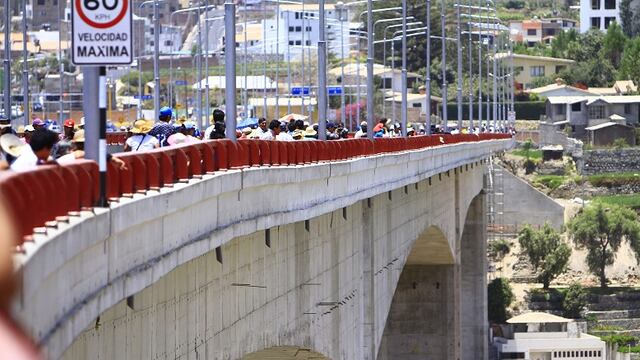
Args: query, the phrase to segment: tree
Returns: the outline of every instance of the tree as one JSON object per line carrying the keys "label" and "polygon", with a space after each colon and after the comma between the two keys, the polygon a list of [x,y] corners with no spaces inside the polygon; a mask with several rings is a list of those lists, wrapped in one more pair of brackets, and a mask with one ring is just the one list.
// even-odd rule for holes
{"label": "tree", "polygon": [[624,79],[634,80],[637,84],[640,79],[640,38],[635,38],[628,41],[625,48],[621,61],[620,67],[619,78]]}
{"label": "tree", "polygon": [[488,288],[488,316],[489,320],[495,323],[505,323],[509,315],[508,308],[514,300],[514,295],[508,280],[504,278],[496,278],[489,283]]}
{"label": "tree", "polygon": [[626,45],[627,38],[623,32],[622,27],[615,22],[612,22],[609,27],[603,40],[603,51],[605,58],[610,60],[614,68],[618,68],[620,64],[621,57]]}
{"label": "tree", "polygon": [[633,27],[633,13],[631,10],[631,4],[632,0],[621,0],[620,5],[620,17],[623,33],[628,37],[632,37],[635,35]]}
{"label": "tree", "polygon": [[583,309],[587,304],[587,294],[583,287],[578,283],[573,283],[567,290],[564,296],[562,306],[563,304],[564,316],[571,318],[579,318]]}
{"label": "tree", "polygon": [[640,227],[637,214],[630,208],[613,205],[607,205],[597,204],[588,207],[581,211],[568,225],[568,230],[575,243],[579,248],[587,250],[587,264],[591,272],[599,277],[601,288],[607,287],[606,267],[613,264],[616,254],[625,238],[628,242],[638,258],[640,251]]}
{"label": "tree", "polygon": [[542,283],[544,289],[548,289],[551,281],[566,271],[568,262],[571,254],[571,250],[567,244],[562,241],[560,234],[546,222],[541,230],[534,230],[529,224],[525,225],[518,235],[518,239],[522,250],[528,258],[530,263],[538,274],[537,281]]}

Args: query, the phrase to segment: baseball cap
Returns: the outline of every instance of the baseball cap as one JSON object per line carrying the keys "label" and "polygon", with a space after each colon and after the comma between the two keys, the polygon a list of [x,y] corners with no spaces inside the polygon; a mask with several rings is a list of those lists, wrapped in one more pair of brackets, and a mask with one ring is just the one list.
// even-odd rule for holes
{"label": "baseball cap", "polygon": [[166,107],[162,107],[159,112],[159,116],[172,116],[172,110],[170,107],[164,106]]}
{"label": "baseball cap", "polygon": [[70,119],[66,119],[68,120],[65,120],[63,126],[66,127],[72,128],[75,127],[75,123],[74,120]]}
{"label": "baseball cap", "polygon": [[35,126],[44,126],[45,124],[41,119],[37,118],[33,120],[32,125]]}
{"label": "baseball cap", "polygon": [[337,127],[335,125],[335,123],[331,122],[327,122],[326,127],[327,128],[333,128]]}

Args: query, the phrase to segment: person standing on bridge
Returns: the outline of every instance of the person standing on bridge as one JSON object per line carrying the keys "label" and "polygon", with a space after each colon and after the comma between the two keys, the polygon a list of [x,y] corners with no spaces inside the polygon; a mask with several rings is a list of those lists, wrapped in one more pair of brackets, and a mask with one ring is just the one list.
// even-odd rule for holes
{"label": "person standing on bridge", "polygon": [[278,120],[273,120],[269,123],[268,130],[268,131],[263,133],[260,137],[260,140],[276,140],[278,135],[280,132],[280,121]]}
{"label": "person standing on bridge", "polygon": [[[211,135],[214,131],[216,128],[216,123],[224,123],[225,121],[225,114],[222,110],[218,109],[215,109],[212,114],[213,122],[210,126],[205,129],[204,135],[203,139],[206,140],[211,139]],[[219,125],[218,128],[220,127]]]}
{"label": "person standing on bridge", "polygon": [[173,115],[173,110],[169,107],[165,106],[160,109],[159,114],[159,122],[155,124],[149,133],[149,135],[155,137],[159,142],[161,146],[168,146],[168,138],[172,135],[174,131],[173,127],[170,123]]}
{"label": "person standing on bridge", "polygon": [[126,140],[124,148],[124,152],[131,151],[140,151],[151,150],[159,147],[160,143],[158,139],[151,135],[152,128],[150,124],[147,120],[141,119],[135,122],[133,127],[131,131],[133,135]]}

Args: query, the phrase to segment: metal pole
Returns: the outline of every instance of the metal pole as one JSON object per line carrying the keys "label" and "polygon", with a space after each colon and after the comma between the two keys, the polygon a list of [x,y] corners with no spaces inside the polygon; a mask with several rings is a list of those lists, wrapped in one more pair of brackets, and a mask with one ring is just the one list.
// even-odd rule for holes
{"label": "metal pole", "polygon": [[[361,41],[359,34],[357,37],[357,44],[356,67],[357,88],[356,99],[356,104],[357,102],[356,111],[356,123],[360,124],[360,111],[361,91],[360,87],[361,83],[360,70]],[[367,136],[372,139],[373,133],[371,128],[371,124],[367,118],[368,129],[367,130]],[[367,6],[371,6],[369,0]]]}
{"label": "metal pole", "polygon": [[4,87],[3,91],[4,99],[4,113],[10,120],[11,116],[11,53],[11,43],[10,39],[11,29],[10,0],[5,0],[4,4],[5,15],[4,32]]}
{"label": "metal pole", "polygon": [[[407,0],[402,0],[402,63],[401,82],[402,90],[401,97],[402,95],[401,112],[401,133],[403,137],[407,136],[407,100],[407,30]],[[373,96],[368,96],[371,98]]]}
{"label": "metal pole", "polygon": [[[198,113],[196,122],[200,128],[200,130],[204,128],[203,124],[202,115],[202,81],[203,77],[202,70],[202,40],[201,13],[201,9],[200,2],[198,2],[197,19],[197,34],[198,44],[196,57],[197,75],[198,79],[197,84],[197,90],[196,97],[197,113],[194,108],[194,114]],[[206,27],[206,20],[205,25]]]}
{"label": "metal pole", "polygon": [[[206,78],[205,87],[205,112],[206,116],[204,121],[205,125],[203,128],[204,129],[210,125],[210,96],[209,92],[210,88],[208,78],[209,80],[209,67],[208,60],[210,55],[209,52],[209,33],[210,27],[207,21],[205,20],[205,80]],[[205,13],[205,19],[209,17],[209,0],[206,0],[205,3],[206,8]]]}
{"label": "metal pole", "polygon": [[98,80],[99,87],[98,91],[99,97],[98,101],[99,115],[99,129],[98,152],[99,176],[99,201],[98,206],[107,207],[106,188],[107,160],[106,126],[107,98],[107,92],[106,67],[101,65],[98,69],[99,81]]}
{"label": "metal pole", "polygon": [[427,40],[426,49],[426,81],[425,85],[426,89],[426,117],[425,132],[427,135],[431,135],[431,78],[430,74],[431,62],[431,30],[430,32],[431,24],[431,0],[427,0],[426,3],[426,42]]}
{"label": "metal pole", "polygon": [[[474,127],[473,112],[473,100],[474,96],[473,89],[474,82],[473,75],[473,51],[472,40],[473,42],[472,33],[472,29],[470,25],[468,27],[469,36],[468,39],[469,63],[469,100],[468,98],[469,104],[468,108],[469,110],[469,125],[470,133],[473,132]],[[471,12],[472,0],[469,0],[468,16],[470,16]]]}
{"label": "metal pole", "polygon": [[137,114],[138,119],[142,119],[142,98],[143,94],[142,73],[142,58],[139,53],[137,58],[138,64],[138,89],[139,97],[137,106],[138,112],[138,116]]}
{"label": "metal pole", "polygon": [[457,110],[458,114],[457,119],[457,127],[458,131],[462,131],[462,122],[463,116],[462,112],[463,108],[462,101],[463,100],[462,93],[463,89],[462,70],[462,55],[461,36],[461,32],[460,5],[457,0],[456,5],[456,29],[457,51]]}
{"label": "metal pole", "polygon": [[442,111],[443,131],[448,132],[447,100],[447,92],[446,69],[446,8],[446,0],[441,0],[441,20],[442,42],[442,95]]}
{"label": "metal pole", "polygon": [[[266,65],[267,61],[267,57],[266,34],[266,20],[267,16],[266,7],[266,2],[262,2],[263,22],[263,55],[264,56],[263,61],[263,117],[266,118],[267,116],[267,69]],[[279,19],[276,15],[276,18],[279,22]],[[279,41],[279,39],[276,40]]]}
{"label": "metal pole", "polygon": [[159,5],[158,0],[154,0],[154,65],[154,121],[158,121],[159,117],[160,101],[160,87],[159,64],[159,45],[160,39],[159,35],[161,30],[160,26],[159,11]]}
{"label": "metal pole", "polygon": [[248,22],[246,2],[245,0],[243,5],[244,25],[244,47],[243,60],[244,70],[243,68],[244,75],[243,98],[245,119],[249,117],[248,110],[248,67],[247,63],[248,57]]}
{"label": "metal pole", "polygon": [[225,93],[226,125],[226,137],[236,142],[236,67],[235,28],[235,3],[231,0],[225,0],[225,73],[226,89]]}
{"label": "metal pole", "polygon": [[[367,3],[367,40],[368,44],[367,57],[367,135],[369,138],[373,138],[374,118],[374,76],[373,72],[374,42],[373,44],[374,36],[373,11],[373,2],[370,0]],[[406,16],[406,10],[402,14]],[[406,23],[406,19],[402,20]]]}
{"label": "metal pole", "polygon": [[396,120],[396,102],[394,85],[395,81],[395,40],[396,42],[395,36],[394,36],[391,41],[392,65],[391,63],[392,69],[392,95],[393,93],[392,100],[393,98],[392,105],[392,116],[394,123]]}
{"label": "metal pole", "polygon": [[[301,44],[301,83],[301,115],[305,115],[304,101],[305,79],[305,50],[304,46],[305,42],[304,41],[305,37],[304,35],[305,31],[304,26],[304,17],[303,15],[302,19],[302,23]],[[305,2],[306,1],[302,0],[302,14],[304,14],[305,6]]]}
{"label": "metal pole", "polygon": [[317,89],[318,109],[318,138],[321,140],[326,140],[327,101],[326,63],[325,17],[325,0],[319,0],[319,36],[317,52],[318,50],[318,85]]}
{"label": "metal pole", "polygon": [[106,136],[106,68],[103,66],[98,67],[88,66],[82,67],[84,81],[83,90],[83,104],[85,119],[85,135],[86,139],[85,150],[85,158],[98,162],[100,175],[100,194],[99,201],[97,205],[103,207],[107,206],[106,195],[106,172],[107,164],[106,159],[107,155]]}
{"label": "metal pole", "polygon": [[23,15],[22,19],[23,47],[23,72],[22,76],[23,84],[23,90],[24,124],[25,126],[29,124],[30,112],[29,89],[28,64],[27,37],[27,1],[23,0],[23,6],[22,11]]}
{"label": "metal pole", "polygon": [[[478,93],[479,91],[478,98],[478,127],[482,128],[483,109],[482,90],[483,83],[482,76],[482,41],[483,43],[482,34],[483,36],[482,29],[482,23],[479,28],[478,55]],[[482,8],[482,0],[480,0],[479,7]]]}
{"label": "metal pole", "polygon": [[[279,56],[280,54],[279,50],[280,38],[280,13],[279,9],[280,1],[276,0],[276,53],[278,57],[276,63],[276,72],[275,81],[276,89],[275,98],[276,102],[275,111],[275,117],[278,118],[280,117],[279,97],[279,68],[280,60]],[[289,100],[288,113],[291,113],[290,104],[291,81],[290,68],[290,46],[288,46],[288,58],[287,63],[289,74],[288,78],[289,84]],[[289,34],[287,31],[287,41],[289,38]],[[287,26],[289,21],[287,16]]]}
{"label": "metal pole", "polygon": [[492,37],[493,39],[492,46],[493,64],[492,62],[493,70],[493,92],[492,90],[493,102],[492,112],[493,118],[493,123],[494,133],[497,129],[497,123],[498,111],[497,100],[498,102],[497,93],[497,66],[496,51],[497,53],[496,44],[496,25],[495,20],[493,20],[492,27]]}
{"label": "metal pole", "polygon": [[[340,19],[341,45],[341,84],[342,88],[341,95],[341,120],[344,124],[346,121],[346,112],[345,105],[346,107],[345,94],[345,76],[344,72],[345,66],[344,41],[345,36],[343,26],[344,22],[342,18],[342,11],[339,21]],[[351,121],[349,123],[349,130],[352,130],[353,125]],[[344,12],[344,6],[342,10]],[[384,107],[384,101],[383,104]],[[359,124],[356,125],[359,126]]]}
{"label": "metal pole", "polygon": [[[287,114],[291,114],[291,90],[292,86],[291,79],[292,81],[291,74],[291,45],[289,44],[290,38],[290,32],[287,31],[287,59],[288,57],[287,64],[287,78],[288,86],[287,109]],[[287,17],[287,27],[288,29],[289,21],[289,14]],[[280,117],[280,113],[278,112],[277,111],[276,117]]]}
{"label": "metal pole", "polygon": [[[58,54],[60,82],[59,83],[60,87],[59,92],[59,117],[58,121],[60,126],[62,126],[63,116],[64,116],[63,91],[63,84],[64,66],[62,62],[62,52],[61,37],[59,32],[58,41]],[[58,14],[59,30],[61,26],[62,16],[60,10],[60,6],[57,7]]]}

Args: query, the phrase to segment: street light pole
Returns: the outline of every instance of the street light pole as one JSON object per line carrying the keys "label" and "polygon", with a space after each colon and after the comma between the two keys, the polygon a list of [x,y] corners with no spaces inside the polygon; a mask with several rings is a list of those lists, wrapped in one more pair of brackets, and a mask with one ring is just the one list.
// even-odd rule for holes
{"label": "street light pole", "polygon": [[[469,125],[470,133],[474,132],[473,100],[474,96],[473,89],[474,82],[473,75],[473,48],[472,44],[473,39],[472,34],[472,29],[470,25],[468,27],[469,37],[468,36],[469,67],[469,107],[468,105],[469,113]],[[472,0],[469,1],[468,15],[471,15]]]}
{"label": "street light pole", "polygon": [[[401,133],[403,137],[407,136],[407,90],[407,0],[402,0],[402,63],[401,82],[402,90],[401,94],[402,98],[401,107]],[[369,97],[373,99],[372,95]]]}
{"label": "street light pole", "polygon": [[463,116],[462,111],[463,110],[462,101],[463,82],[462,79],[462,57],[461,34],[461,21],[460,14],[461,10],[458,1],[456,4],[456,29],[457,51],[457,110],[458,114],[457,119],[457,129],[460,133],[462,130],[462,120]]}
{"label": "street light pole", "polygon": [[[483,85],[482,74],[483,69],[482,68],[482,45],[483,40],[482,37],[483,33],[482,30],[482,26],[483,25],[479,26],[478,53],[478,89],[479,94],[478,99],[478,128],[482,128],[483,109],[482,90]],[[482,7],[482,0],[480,0],[479,7]]]}
{"label": "street light pole", "polygon": [[5,18],[4,31],[4,91],[4,113],[10,120],[11,116],[11,56],[10,58],[11,44],[10,38],[11,28],[10,0],[5,0],[4,3]]}
{"label": "street light pole", "polygon": [[24,124],[25,126],[29,124],[30,103],[29,100],[29,88],[28,65],[27,36],[27,1],[23,0],[23,6],[22,11],[23,15],[22,20],[22,29],[23,37],[22,41],[23,49],[23,72],[22,76],[23,84],[23,108]]}
{"label": "street light pole", "polygon": [[205,117],[204,124],[206,125],[201,128],[206,129],[210,124],[210,96],[209,92],[210,88],[209,81],[209,64],[208,60],[210,55],[209,52],[209,34],[210,28],[207,21],[209,12],[209,0],[205,0],[205,63],[205,80],[206,78],[205,87]]}
{"label": "street light pole", "polygon": [[446,27],[446,0],[441,0],[441,15],[442,47],[442,100],[442,111],[443,131],[448,132],[447,100],[447,91],[446,68]]}
{"label": "street light pole", "polygon": [[225,74],[226,80],[225,98],[226,120],[226,137],[236,142],[236,65],[236,52],[235,45],[236,41],[235,30],[235,5],[234,0],[225,0]]}
{"label": "street light pole", "polygon": [[430,76],[431,61],[431,0],[427,0],[426,5],[426,35],[427,39],[426,52],[426,79],[425,84],[426,90],[426,117],[425,132],[427,135],[431,135],[431,74]]}
{"label": "street light pole", "polygon": [[160,87],[159,64],[159,40],[160,28],[159,11],[159,7],[158,0],[154,0],[153,7],[154,5],[154,121],[159,121],[160,97]]}
{"label": "street light pole", "polygon": [[325,21],[325,0],[319,0],[319,36],[317,52],[318,50],[318,86],[317,90],[318,108],[318,138],[321,140],[326,140],[327,89],[326,76],[326,58]]}
{"label": "street light pole", "polygon": [[367,1],[367,40],[368,44],[367,57],[367,136],[373,139],[374,115],[374,101],[373,66],[374,46],[373,41],[374,37],[373,10],[373,5],[372,1]]}

